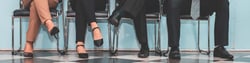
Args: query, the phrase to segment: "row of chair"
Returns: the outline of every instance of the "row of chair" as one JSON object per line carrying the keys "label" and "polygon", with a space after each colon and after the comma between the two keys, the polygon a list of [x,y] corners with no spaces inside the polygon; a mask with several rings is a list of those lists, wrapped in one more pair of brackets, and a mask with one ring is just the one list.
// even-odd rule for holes
{"label": "row of chair", "polygon": [[[155,52],[160,55],[162,55],[161,44],[160,38],[161,38],[160,29],[161,19],[164,13],[163,12],[163,2],[166,2],[163,0],[155,0],[155,2],[151,2],[149,3],[153,5],[147,5],[144,7],[148,7],[150,8],[146,8],[146,19],[149,21],[154,21],[154,36],[155,42],[154,40],[155,46]],[[15,55],[19,52],[21,52],[22,46],[21,47],[22,41],[22,24],[21,22],[23,17],[29,17],[29,9],[25,9],[21,7],[22,5],[22,0],[20,0],[20,9],[15,10],[12,17],[12,54]],[[61,50],[60,51],[58,39],[57,42],[57,50],[60,54],[65,55],[63,54],[67,53],[68,48],[69,26],[69,22],[74,20],[71,19],[74,19],[76,14],[75,13],[71,8],[70,5],[69,1],[66,2],[68,3],[67,6],[68,10],[66,11],[66,15],[64,15],[64,6],[63,2],[66,0],[60,0],[59,2],[58,9],[50,9],[52,17],[56,19],[57,23],[59,22],[59,16],[62,15],[63,17],[63,22],[64,40],[64,48]],[[118,27],[112,27],[110,23],[108,23],[108,33],[109,47],[110,53],[111,55],[115,55],[117,53],[118,49],[118,45],[119,29]],[[107,20],[110,15],[110,1],[108,0],[96,0],[96,19],[102,19]],[[15,50],[14,47],[15,44],[14,39],[14,19],[16,18],[20,18],[20,46],[18,50]],[[211,53],[210,52],[210,40],[209,35],[210,31],[209,24],[210,26],[209,16],[203,16],[205,17],[200,17],[198,20],[198,41],[197,43],[199,52],[201,52],[204,50],[201,50],[199,45],[200,41],[200,20],[208,20],[208,50],[207,54]],[[192,19],[190,15],[184,15],[180,17],[182,18],[180,19]],[[116,5],[119,5],[119,0],[116,0]],[[112,28],[114,28],[114,31],[112,34],[111,31],[113,30]],[[125,19],[127,19],[126,17]]]}

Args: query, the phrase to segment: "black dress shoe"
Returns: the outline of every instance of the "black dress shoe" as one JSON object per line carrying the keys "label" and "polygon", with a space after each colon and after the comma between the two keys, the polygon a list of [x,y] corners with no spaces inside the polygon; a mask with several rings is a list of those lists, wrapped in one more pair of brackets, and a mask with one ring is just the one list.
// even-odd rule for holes
{"label": "black dress shoe", "polygon": [[112,15],[108,18],[108,21],[113,25],[117,27],[118,26],[123,13],[124,12],[118,11],[114,11]]}
{"label": "black dress shoe", "polygon": [[169,58],[172,59],[182,59],[179,57],[181,57],[180,53],[179,48],[171,48],[170,52],[169,53]]}
{"label": "black dress shoe", "polygon": [[24,52],[24,54],[23,52],[24,57],[33,57],[33,53]]}
{"label": "black dress shoe", "polygon": [[138,52],[138,57],[141,58],[147,58],[149,55],[149,48],[141,48],[139,54]]}
{"label": "black dress shoe", "polygon": [[233,59],[233,55],[232,55],[222,46],[214,48],[214,57],[218,57],[228,59]]}

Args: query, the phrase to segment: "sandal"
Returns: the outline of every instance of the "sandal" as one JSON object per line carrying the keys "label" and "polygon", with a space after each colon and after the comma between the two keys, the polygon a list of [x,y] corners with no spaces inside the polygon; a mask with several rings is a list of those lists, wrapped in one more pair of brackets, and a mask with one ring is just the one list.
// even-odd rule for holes
{"label": "sandal", "polygon": [[[94,40],[94,45],[98,47],[102,46],[103,44],[103,37],[102,39]],[[100,31],[100,28],[98,27],[96,27],[92,29],[92,35],[94,38],[94,32],[93,34],[94,30],[99,29]]]}
{"label": "sandal", "polygon": [[[78,57],[81,58],[88,58],[88,53],[78,53]],[[80,46],[84,47],[84,45],[77,45],[76,48],[77,53],[78,51],[78,47]]]}
{"label": "sandal", "polygon": [[[33,57],[33,52],[25,52],[23,53],[24,57]],[[33,42],[29,41],[26,43],[31,43],[32,45],[32,50],[33,48]],[[26,48],[25,47],[25,49],[26,49]]]}

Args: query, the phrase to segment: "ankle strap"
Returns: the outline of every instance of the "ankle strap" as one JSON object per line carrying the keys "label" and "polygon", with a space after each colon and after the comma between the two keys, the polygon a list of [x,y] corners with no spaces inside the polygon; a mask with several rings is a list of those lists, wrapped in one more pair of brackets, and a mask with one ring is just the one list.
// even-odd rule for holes
{"label": "ankle strap", "polygon": [[94,31],[96,29],[101,29],[99,27],[95,27],[91,30]]}
{"label": "ankle strap", "polygon": [[25,41],[28,43],[32,43],[32,45],[34,41]]}

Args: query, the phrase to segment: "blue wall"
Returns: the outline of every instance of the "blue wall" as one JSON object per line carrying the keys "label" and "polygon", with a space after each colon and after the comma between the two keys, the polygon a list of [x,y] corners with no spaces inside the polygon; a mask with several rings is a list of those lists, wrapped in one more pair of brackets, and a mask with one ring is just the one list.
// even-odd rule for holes
{"label": "blue wall", "polygon": [[[248,20],[250,13],[250,0],[230,0],[230,20],[229,41],[229,46],[226,48],[234,50],[245,49],[246,49],[250,50],[249,42],[250,30],[250,29],[247,28],[250,27],[249,22],[250,24],[249,18]],[[11,48],[11,18],[13,10],[18,9],[19,7],[19,1],[17,0],[0,0],[0,21],[3,23],[0,23],[0,33],[1,43],[0,50],[10,50]],[[181,34],[180,45],[181,49],[195,49],[197,48],[196,44],[197,40],[197,21],[187,20],[182,20],[181,23]],[[122,20],[123,22],[120,30],[119,43],[119,48],[122,49],[138,49],[138,44],[135,36],[135,32],[132,21],[128,20]],[[35,44],[35,49],[56,49],[56,41],[50,37],[49,36],[47,31],[45,27],[41,25],[41,28]],[[167,41],[167,39],[166,17],[163,17],[161,23],[161,40],[162,48],[166,50]],[[108,47],[108,32],[107,21],[105,20],[98,20],[99,23],[98,23],[101,28],[102,34],[103,32],[104,42],[104,48],[107,49]],[[205,21],[201,22],[201,46],[203,49],[207,48],[207,23],[208,22]],[[149,45],[152,50],[154,46],[154,23],[149,21],[147,25],[148,29],[148,33]],[[74,50],[75,46],[75,31],[74,22],[70,22],[69,48]],[[92,36],[90,31],[88,30],[86,37],[86,44],[88,49],[92,49],[94,48]],[[14,21],[15,27],[15,40],[16,44],[15,47],[18,47],[19,37],[19,19],[15,19],[15,23]],[[25,40],[25,36],[28,26],[28,18],[24,19],[23,20],[22,25],[23,23],[22,30],[23,35],[22,37],[23,45],[24,47]],[[214,40],[213,34],[214,24],[214,16],[211,16],[211,31],[210,29],[211,35],[210,39],[211,41],[211,48],[213,48]],[[58,25],[59,26],[61,30],[60,37],[60,43],[63,43],[63,28],[61,20],[60,21]],[[111,5],[113,5],[115,0],[111,0]],[[114,6],[112,6],[111,9],[114,9]]]}

